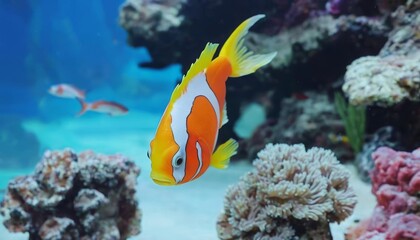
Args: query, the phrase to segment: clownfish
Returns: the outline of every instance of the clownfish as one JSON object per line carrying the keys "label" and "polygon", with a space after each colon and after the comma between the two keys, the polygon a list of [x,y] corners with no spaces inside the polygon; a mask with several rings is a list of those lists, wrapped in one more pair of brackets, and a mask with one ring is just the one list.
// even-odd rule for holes
{"label": "clownfish", "polygon": [[210,166],[220,169],[226,168],[230,159],[237,152],[238,144],[233,138],[222,144],[215,150],[219,129],[228,121],[225,102],[226,88],[225,82],[230,77],[239,77],[253,73],[259,68],[269,63],[276,56],[277,52],[266,54],[254,54],[243,45],[244,37],[252,26],[265,15],[256,15],[246,20],[234,30],[221,49],[218,58],[213,58],[219,44],[207,43],[199,57],[183,77],[181,83],[176,86],[160,121],[155,135],[150,144],[148,156],[151,161],[151,177],[154,182],[160,185],[173,185],[182,184],[199,178]]}
{"label": "clownfish", "polygon": [[74,86],[67,84],[58,84],[51,86],[48,90],[48,92],[52,95],[63,98],[72,98],[85,99],[85,92],[79,89]]}

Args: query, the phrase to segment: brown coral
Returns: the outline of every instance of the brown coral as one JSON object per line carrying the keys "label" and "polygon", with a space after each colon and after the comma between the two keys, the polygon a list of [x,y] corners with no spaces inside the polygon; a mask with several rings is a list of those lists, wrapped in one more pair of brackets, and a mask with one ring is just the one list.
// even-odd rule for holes
{"label": "brown coral", "polygon": [[135,195],[136,191],[135,186],[137,177],[140,171],[133,162],[121,155],[105,155],[97,154],[91,151],[87,151],[78,155],[68,149],[62,151],[47,151],[42,160],[36,167],[35,173],[29,176],[19,177],[10,182],[5,198],[1,205],[0,212],[4,217],[4,224],[10,232],[29,232],[31,239],[125,239],[140,233],[140,223],[141,215]]}
{"label": "brown coral", "polygon": [[258,159],[254,163],[255,169],[244,176],[238,184],[229,188],[225,201],[224,213],[220,216],[218,224],[218,234],[221,239],[254,239],[258,235],[260,239],[292,239],[296,236],[309,236],[314,234],[318,237],[329,237],[328,222],[333,221],[340,222],[350,215],[356,203],[356,199],[352,189],[348,185],[349,175],[331,151],[318,148],[305,149],[303,145],[268,144],[258,155]]}

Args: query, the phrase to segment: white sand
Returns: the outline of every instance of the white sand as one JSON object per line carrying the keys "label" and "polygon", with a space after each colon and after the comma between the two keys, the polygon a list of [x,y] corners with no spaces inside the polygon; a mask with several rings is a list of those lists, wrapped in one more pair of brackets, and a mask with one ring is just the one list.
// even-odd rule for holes
{"label": "white sand", "polygon": [[363,182],[357,175],[357,171],[354,165],[348,164],[346,166],[349,170],[351,174],[350,179],[350,186],[352,187],[356,194],[358,202],[356,206],[352,215],[340,224],[335,223],[330,225],[334,240],[344,240],[344,234],[350,226],[355,226],[356,222],[367,218],[372,215],[373,210],[376,204],[376,200],[375,196],[371,192],[371,185]]}
{"label": "white sand", "polygon": [[[131,239],[148,240],[160,240],[164,239],[183,240],[194,240],[201,239],[206,240],[217,239],[216,222],[218,216],[223,208],[223,201],[227,186],[238,181],[239,177],[252,168],[250,164],[244,162],[233,164],[226,170],[219,170],[211,169],[198,180],[181,186],[171,187],[165,187],[154,184],[149,178],[150,168],[150,163],[146,156],[150,139],[153,137],[156,126],[159,120],[159,116],[144,112],[131,112],[126,117],[112,118],[104,115],[92,114],[80,118],[70,119],[60,122],[47,124],[34,120],[25,122],[25,128],[37,135],[44,149],[61,149],[69,146],[76,151],[88,149],[107,154],[122,153],[131,158],[140,166],[142,171],[138,181],[138,195],[143,216],[141,226],[143,231],[139,236]],[[355,175],[352,167],[352,175],[351,184],[356,191],[360,200],[352,217],[340,225],[332,225],[334,239],[344,239],[343,235],[345,228],[353,223],[354,219],[361,219],[371,215],[375,200],[370,193],[370,187],[362,182]],[[28,239],[25,234],[9,234],[1,224],[0,229],[0,239]]]}

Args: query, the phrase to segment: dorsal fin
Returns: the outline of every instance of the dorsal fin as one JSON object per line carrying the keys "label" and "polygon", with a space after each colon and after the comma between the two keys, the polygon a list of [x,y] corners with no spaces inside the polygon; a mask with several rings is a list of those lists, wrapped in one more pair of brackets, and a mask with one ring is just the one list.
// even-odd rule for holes
{"label": "dorsal fin", "polygon": [[180,84],[177,85],[172,94],[171,98],[171,102],[174,102],[176,100],[185,92],[188,85],[191,80],[198,74],[208,67],[208,66],[212,60],[219,44],[207,43],[204,49],[201,53],[199,58],[191,65],[189,70],[188,70],[186,75],[184,75],[182,80]]}

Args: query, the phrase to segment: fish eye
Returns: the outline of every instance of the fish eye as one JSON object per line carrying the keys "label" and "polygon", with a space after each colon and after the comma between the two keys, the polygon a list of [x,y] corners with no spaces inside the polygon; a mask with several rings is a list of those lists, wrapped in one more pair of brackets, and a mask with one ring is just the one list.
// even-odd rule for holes
{"label": "fish eye", "polygon": [[177,157],[175,161],[173,163],[174,167],[178,167],[181,166],[184,160],[182,157]]}

